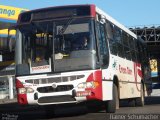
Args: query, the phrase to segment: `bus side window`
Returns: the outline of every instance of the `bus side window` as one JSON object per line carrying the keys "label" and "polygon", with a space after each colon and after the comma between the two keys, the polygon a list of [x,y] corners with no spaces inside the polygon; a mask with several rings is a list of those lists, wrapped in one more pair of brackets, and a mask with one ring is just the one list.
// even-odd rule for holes
{"label": "bus side window", "polygon": [[117,55],[117,43],[114,39],[114,27],[111,23],[107,21],[106,24],[107,37],[109,41],[109,45],[111,54]]}
{"label": "bus side window", "polygon": [[138,62],[141,63],[143,62],[143,55],[142,50],[142,46],[140,42],[137,42],[138,52],[138,56],[137,54],[138,58],[137,56],[138,60]]}
{"label": "bus side window", "polygon": [[124,59],[124,51],[122,41],[122,30],[119,28],[115,26],[114,29],[114,40],[116,41],[117,49],[117,53],[119,57],[123,57]]}
{"label": "bus side window", "polygon": [[97,28],[98,32],[99,44],[100,55],[102,64],[102,66],[107,66],[109,61],[109,57],[108,44],[106,37],[106,31],[105,24],[97,23],[98,30]]}
{"label": "bus side window", "polygon": [[123,31],[122,34],[122,39],[123,45],[129,47],[129,41],[128,43],[129,37],[126,32]]}
{"label": "bus side window", "polygon": [[107,22],[106,23],[107,36],[108,39],[114,39],[113,36],[113,27],[111,23]]}
{"label": "bus side window", "polygon": [[124,55],[127,60],[131,60],[132,58],[132,51],[129,45],[129,35],[123,31],[122,34],[122,40],[124,47]]}

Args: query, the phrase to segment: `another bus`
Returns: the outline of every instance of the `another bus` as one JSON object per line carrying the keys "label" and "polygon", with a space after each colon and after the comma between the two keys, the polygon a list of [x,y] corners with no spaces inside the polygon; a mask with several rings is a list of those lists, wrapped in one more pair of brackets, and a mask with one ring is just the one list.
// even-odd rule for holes
{"label": "another bus", "polygon": [[146,46],[143,41],[139,39],[136,35],[97,7],[91,4],[92,5],[75,5],[44,8],[25,12],[20,14],[16,27],[17,32],[16,37],[16,84],[18,100],[19,104],[29,104],[46,105],[76,103],[95,100],[104,103],[107,112],[115,112],[119,107],[119,100],[126,99],[130,102],[134,102],[139,106],[144,106],[144,96],[150,95],[152,86],[151,85],[149,62],[148,60]]}

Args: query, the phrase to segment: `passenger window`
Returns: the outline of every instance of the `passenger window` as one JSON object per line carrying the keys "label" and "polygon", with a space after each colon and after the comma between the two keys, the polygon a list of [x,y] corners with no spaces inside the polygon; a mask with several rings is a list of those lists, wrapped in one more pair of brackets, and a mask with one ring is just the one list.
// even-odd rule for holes
{"label": "passenger window", "polygon": [[124,57],[124,53],[123,46],[121,43],[117,43],[118,56],[123,57]]}
{"label": "passenger window", "polygon": [[129,47],[128,41],[129,37],[125,32],[122,32],[122,41],[124,45],[125,46]]}
{"label": "passenger window", "polygon": [[117,27],[115,25],[114,30],[114,38],[116,42],[121,43],[121,30]]}
{"label": "passenger window", "polygon": [[113,40],[114,39],[113,36],[113,25],[111,23],[107,22],[106,21],[106,25],[107,37],[108,38]]}
{"label": "passenger window", "polygon": [[117,55],[118,53],[117,54],[118,49],[116,40],[114,38],[114,31],[115,33],[114,29],[114,25],[109,22],[106,22],[106,25],[107,37],[109,41],[109,44],[110,50],[112,54]]}
{"label": "passenger window", "polygon": [[106,31],[105,24],[97,23],[98,30],[97,28],[98,32],[99,43],[100,55],[102,62],[102,66],[104,66],[108,65],[109,59],[109,58],[108,43],[106,37]]}
{"label": "passenger window", "polygon": [[133,37],[129,36],[128,42],[129,40],[129,45],[130,49],[134,49],[133,50],[135,49],[135,45]]}
{"label": "passenger window", "polygon": [[131,53],[131,49],[130,51],[129,47],[124,47],[125,55],[125,56],[127,60],[131,60],[132,58]]}

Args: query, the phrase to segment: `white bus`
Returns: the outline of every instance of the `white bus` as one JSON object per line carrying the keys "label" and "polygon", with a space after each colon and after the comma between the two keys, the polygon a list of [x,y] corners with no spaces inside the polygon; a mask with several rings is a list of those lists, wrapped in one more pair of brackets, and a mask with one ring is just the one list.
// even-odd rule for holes
{"label": "white bus", "polygon": [[53,7],[34,10],[20,14],[16,27],[17,32],[16,39],[16,84],[18,100],[19,104],[29,104],[46,105],[76,103],[95,100],[104,103],[107,112],[115,112],[119,107],[119,100],[124,99],[128,99],[129,103],[134,101],[138,106],[144,106],[144,96],[150,95],[151,90],[151,86],[149,64],[147,56],[146,47],[143,41],[137,38],[137,36],[126,28],[97,7],[91,4],[92,5],[77,5]]}

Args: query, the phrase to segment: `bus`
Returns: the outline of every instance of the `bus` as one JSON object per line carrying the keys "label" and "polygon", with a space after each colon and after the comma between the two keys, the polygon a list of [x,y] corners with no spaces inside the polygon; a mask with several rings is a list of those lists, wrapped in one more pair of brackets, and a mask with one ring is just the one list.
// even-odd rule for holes
{"label": "bus", "polygon": [[119,107],[119,100],[127,100],[132,103],[134,102],[137,106],[144,106],[144,97],[150,95],[152,89],[150,75],[149,63],[147,55],[147,48],[143,40],[139,39],[136,35],[96,6],[97,5],[89,4],[86,5],[72,5],[51,7],[28,11],[20,14],[17,23],[15,27],[16,31],[16,45],[15,50],[16,72],[16,78],[17,98],[19,104],[38,105],[61,105],[82,103],[87,101],[98,101],[104,104],[106,112],[114,113]]}

